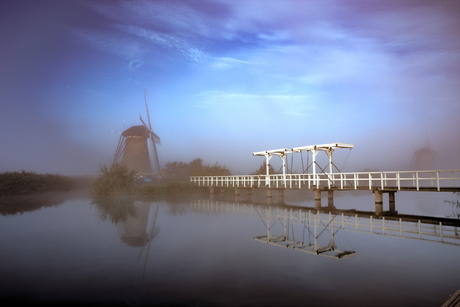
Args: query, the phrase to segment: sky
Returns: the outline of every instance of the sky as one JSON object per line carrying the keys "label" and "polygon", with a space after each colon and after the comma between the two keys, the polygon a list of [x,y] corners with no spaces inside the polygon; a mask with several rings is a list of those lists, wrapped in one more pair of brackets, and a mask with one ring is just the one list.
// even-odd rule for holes
{"label": "sky", "polygon": [[[452,0],[422,1],[374,1],[370,0],[304,1],[249,0],[155,1],[100,1],[2,0],[0,8],[0,172],[21,170],[69,175],[95,174],[100,164],[111,164],[119,138],[118,132],[140,123],[139,115],[147,119],[143,94],[146,89],[153,131],[162,139],[157,153],[162,167],[168,162],[179,161],[188,162],[200,157],[207,164],[223,164],[234,174],[250,174],[259,167],[265,158],[252,156],[252,152],[338,142],[354,144],[354,149],[338,149],[333,155],[337,165],[342,171],[381,170],[409,170],[416,150],[429,146],[433,156],[432,167],[436,169],[460,169],[460,2]],[[300,155],[293,158],[295,170],[300,168]]]}

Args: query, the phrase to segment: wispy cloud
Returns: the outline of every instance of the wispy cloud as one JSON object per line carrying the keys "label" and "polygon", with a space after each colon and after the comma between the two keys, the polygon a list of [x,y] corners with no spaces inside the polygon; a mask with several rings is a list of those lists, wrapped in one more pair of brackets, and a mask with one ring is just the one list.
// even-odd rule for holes
{"label": "wispy cloud", "polygon": [[211,68],[216,69],[231,69],[236,67],[240,67],[241,65],[250,64],[250,62],[227,57],[221,57],[217,58],[214,58],[210,66]]}
{"label": "wispy cloud", "polygon": [[198,107],[212,110],[220,112],[224,110],[231,113],[243,111],[253,114],[257,113],[257,111],[265,110],[274,115],[301,116],[305,115],[307,111],[316,109],[317,107],[311,96],[301,95],[262,95],[239,93],[235,93],[215,91],[207,91],[199,94],[197,96],[199,100]]}

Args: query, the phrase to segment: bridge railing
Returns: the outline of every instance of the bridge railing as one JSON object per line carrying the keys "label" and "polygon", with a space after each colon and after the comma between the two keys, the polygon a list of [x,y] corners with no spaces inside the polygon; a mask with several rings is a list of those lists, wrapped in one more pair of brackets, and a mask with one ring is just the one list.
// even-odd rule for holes
{"label": "bridge railing", "polygon": [[268,176],[264,175],[246,175],[224,176],[191,176],[190,181],[198,186],[219,187],[252,188],[306,188],[310,189],[322,187],[341,189],[361,189],[390,188],[400,190],[403,188],[412,188],[418,190],[425,188],[435,188],[438,192],[443,188],[460,188],[460,170],[435,170],[433,171],[412,171],[390,172],[365,172],[321,174],[273,174]]}

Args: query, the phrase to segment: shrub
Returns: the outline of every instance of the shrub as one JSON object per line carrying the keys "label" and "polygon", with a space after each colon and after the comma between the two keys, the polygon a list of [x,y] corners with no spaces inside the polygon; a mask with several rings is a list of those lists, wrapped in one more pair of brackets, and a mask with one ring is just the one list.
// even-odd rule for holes
{"label": "shrub", "polygon": [[134,190],[134,186],[133,182],[136,175],[136,170],[129,170],[127,166],[118,163],[114,163],[108,167],[105,165],[100,166],[98,173],[98,175],[93,184],[92,193],[98,195],[109,195],[128,194],[132,194]]}

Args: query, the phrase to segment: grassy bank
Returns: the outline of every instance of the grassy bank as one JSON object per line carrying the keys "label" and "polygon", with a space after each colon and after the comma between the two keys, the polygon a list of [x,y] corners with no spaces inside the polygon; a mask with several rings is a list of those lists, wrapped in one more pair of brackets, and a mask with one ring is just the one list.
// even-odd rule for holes
{"label": "grassy bank", "polygon": [[23,170],[20,172],[6,172],[0,174],[0,196],[15,195],[24,195],[50,192],[67,191],[86,188],[90,186],[93,179],[87,176],[75,177],[66,176],[58,174],[38,174],[34,172],[27,172]]}
{"label": "grassy bank", "polygon": [[198,187],[189,182],[170,182],[170,183],[154,185],[146,185],[135,187],[135,194],[150,196],[171,195],[179,195],[200,193],[205,192],[209,193],[209,189],[202,187]]}

